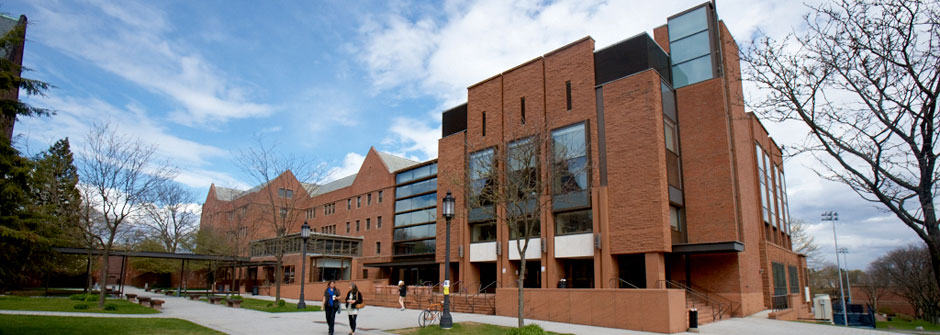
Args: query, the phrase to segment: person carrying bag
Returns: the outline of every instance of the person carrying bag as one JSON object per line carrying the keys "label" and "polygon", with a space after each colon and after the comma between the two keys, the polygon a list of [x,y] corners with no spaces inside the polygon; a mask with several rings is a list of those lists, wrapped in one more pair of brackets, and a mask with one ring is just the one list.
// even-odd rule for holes
{"label": "person carrying bag", "polygon": [[329,281],[326,289],[324,292],[323,304],[322,304],[328,326],[329,335],[334,335],[335,314],[339,312],[341,303],[339,299],[340,297],[339,289],[336,289],[334,281]]}
{"label": "person carrying bag", "polygon": [[363,298],[361,293],[355,283],[351,283],[351,289],[347,292],[346,297],[346,306],[349,323],[351,330],[349,334],[354,335],[356,330],[357,320],[359,310],[364,307]]}

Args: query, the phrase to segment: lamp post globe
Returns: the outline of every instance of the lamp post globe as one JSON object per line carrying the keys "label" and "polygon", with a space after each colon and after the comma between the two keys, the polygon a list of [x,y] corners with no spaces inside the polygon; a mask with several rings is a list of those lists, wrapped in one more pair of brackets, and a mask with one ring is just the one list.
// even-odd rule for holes
{"label": "lamp post globe", "polygon": [[301,284],[300,289],[299,300],[297,304],[298,309],[306,309],[304,294],[305,271],[306,257],[306,242],[310,235],[310,227],[306,221],[305,221],[301,227],[301,231],[300,234],[302,239],[301,262],[302,267],[300,277],[300,282]]}
{"label": "lamp post globe", "polygon": [[446,222],[446,237],[445,260],[445,282],[444,293],[443,312],[440,323],[440,327],[443,329],[450,329],[453,325],[453,321],[450,312],[449,290],[450,274],[450,224],[451,220],[454,216],[455,199],[452,195],[450,191],[448,191],[442,202],[442,213]]}

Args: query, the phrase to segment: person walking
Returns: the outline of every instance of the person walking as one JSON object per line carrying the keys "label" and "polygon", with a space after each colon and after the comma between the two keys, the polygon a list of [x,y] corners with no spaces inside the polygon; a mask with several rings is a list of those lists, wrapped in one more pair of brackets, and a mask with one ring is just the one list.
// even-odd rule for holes
{"label": "person walking", "polygon": [[339,291],[336,289],[334,281],[329,281],[326,289],[324,292],[323,302],[322,304],[328,326],[329,335],[334,335],[334,330],[335,316],[340,307],[340,300],[339,302],[340,295]]}
{"label": "person walking", "polygon": [[363,299],[361,294],[358,289],[357,285],[355,283],[351,283],[351,287],[346,296],[346,308],[349,321],[349,325],[351,330],[348,334],[354,335],[356,330],[358,312],[363,306]]}
{"label": "person walking", "polygon": [[405,310],[405,306],[404,301],[407,294],[407,289],[403,280],[400,280],[398,284],[399,292],[399,302],[401,310],[403,311]]}

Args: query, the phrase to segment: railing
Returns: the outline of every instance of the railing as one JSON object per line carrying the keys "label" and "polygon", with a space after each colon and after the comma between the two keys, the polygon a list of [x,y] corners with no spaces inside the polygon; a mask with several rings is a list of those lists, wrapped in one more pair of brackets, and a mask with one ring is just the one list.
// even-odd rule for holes
{"label": "railing", "polygon": [[722,301],[714,295],[710,296],[707,292],[703,292],[692,288],[684,284],[669,280],[659,280],[658,283],[659,287],[666,288],[676,288],[686,290],[687,296],[692,299],[687,299],[687,307],[694,307],[694,302],[691,300],[699,300],[706,305],[712,307],[712,315],[714,320],[720,320],[726,312],[730,313],[733,305],[731,301],[724,302]]}
{"label": "railing", "polygon": [[788,303],[788,296],[786,295],[774,295],[772,298],[772,308],[774,311],[781,310],[789,308]]}
{"label": "railing", "polygon": [[609,282],[609,286],[611,287],[624,288],[621,284],[625,284],[631,288],[635,289],[639,289],[641,288],[621,278],[610,278]]}

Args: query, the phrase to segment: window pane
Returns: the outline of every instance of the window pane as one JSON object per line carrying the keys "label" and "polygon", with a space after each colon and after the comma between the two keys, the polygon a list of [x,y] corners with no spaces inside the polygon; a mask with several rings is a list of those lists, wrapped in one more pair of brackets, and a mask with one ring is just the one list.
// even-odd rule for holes
{"label": "window pane", "polygon": [[436,192],[401,200],[397,200],[395,204],[395,212],[401,212],[421,208],[435,206],[436,200]]}
{"label": "window pane", "polygon": [[394,255],[400,255],[418,254],[435,253],[435,240],[431,239],[432,240],[425,240],[406,242],[394,243]]}
{"label": "window pane", "polygon": [[404,228],[399,228],[395,229],[394,234],[394,241],[417,239],[435,237],[436,233],[436,224],[432,223],[432,224],[416,226]]}
{"label": "window pane", "polygon": [[436,208],[428,208],[430,209],[421,210],[413,212],[398,214],[395,215],[395,219],[394,226],[404,226],[414,224],[436,221]]}
{"label": "window pane", "polygon": [[668,21],[668,30],[670,41],[678,40],[684,37],[708,28],[706,6],[702,6],[702,7],[678,17],[673,18]]}
{"label": "window pane", "polygon": [[579,211],[555,214],[555,230],[557,235],[573,234],[580,233],[589,233],[593,231],[592,210]]}
{"label": "window pane", "polygon": [[515,229],[510,228],[510,239],[517,239],[525,235],[525,231],[527,226],[531,225],[530,229],[530,233],[528,237],[532,238],[536,238],[540,236],[540,221],[534,220],[527,224],[521,222],[516,225]]}
{"label": "window pane", "polygon": [[470,201],[471,207],[485,206],[491,203],[490,197],[480,197],[481,194],[491,194],[492,190],[495,186],[495,180],[492,178],[494,174],[494,149],[491,148],[470,154],[470,165],[471,193],[471,197]]}
{"label": "window pane", "polygon": [[670,206],[670,225],[672,229],[677,231],[681,231],[681,211],[679,208]]}
{"label": "window pane", "polygon": [[671,58],[672,64],[678,64],[710,53],[711,49],[709,41],[709,32],[706,30],[670,43]]}
{"label": "window pane", "polygon": [[713,77],[712,63],[710,54],[681,64],[672,66],[674,83],[676,88],[682,87],[709,79]]}
{"label": "window pane", "polygon": [[437,186],[437,178],[427,180],[411,184],[400,186],[396,188],[396,198],[402,198],[417,194],[423,193],[431,191],[436,190]]}
{"label": "window pane", "polygon": [[665,142],[666,148],[675,153],[678,153],[676,142],[676,128],[671,122],[667,121],[664,124],[664,132]]}
{"label": "window pane", "polygon": [[479,242],[496,241],[496,226],[495,222],[490,222],[475,224],[471,224],[471,242]]}
{"label": "window pane", "polygon": [[553,141],[552,146],[554,160],[552,175],[553,173],[553,181],[554,193],[558,194],[576,191],[586,190],[588,186],[587,169],[587,150],[585,130],[585,124],[579,124],[559,129],[552,132]]}

